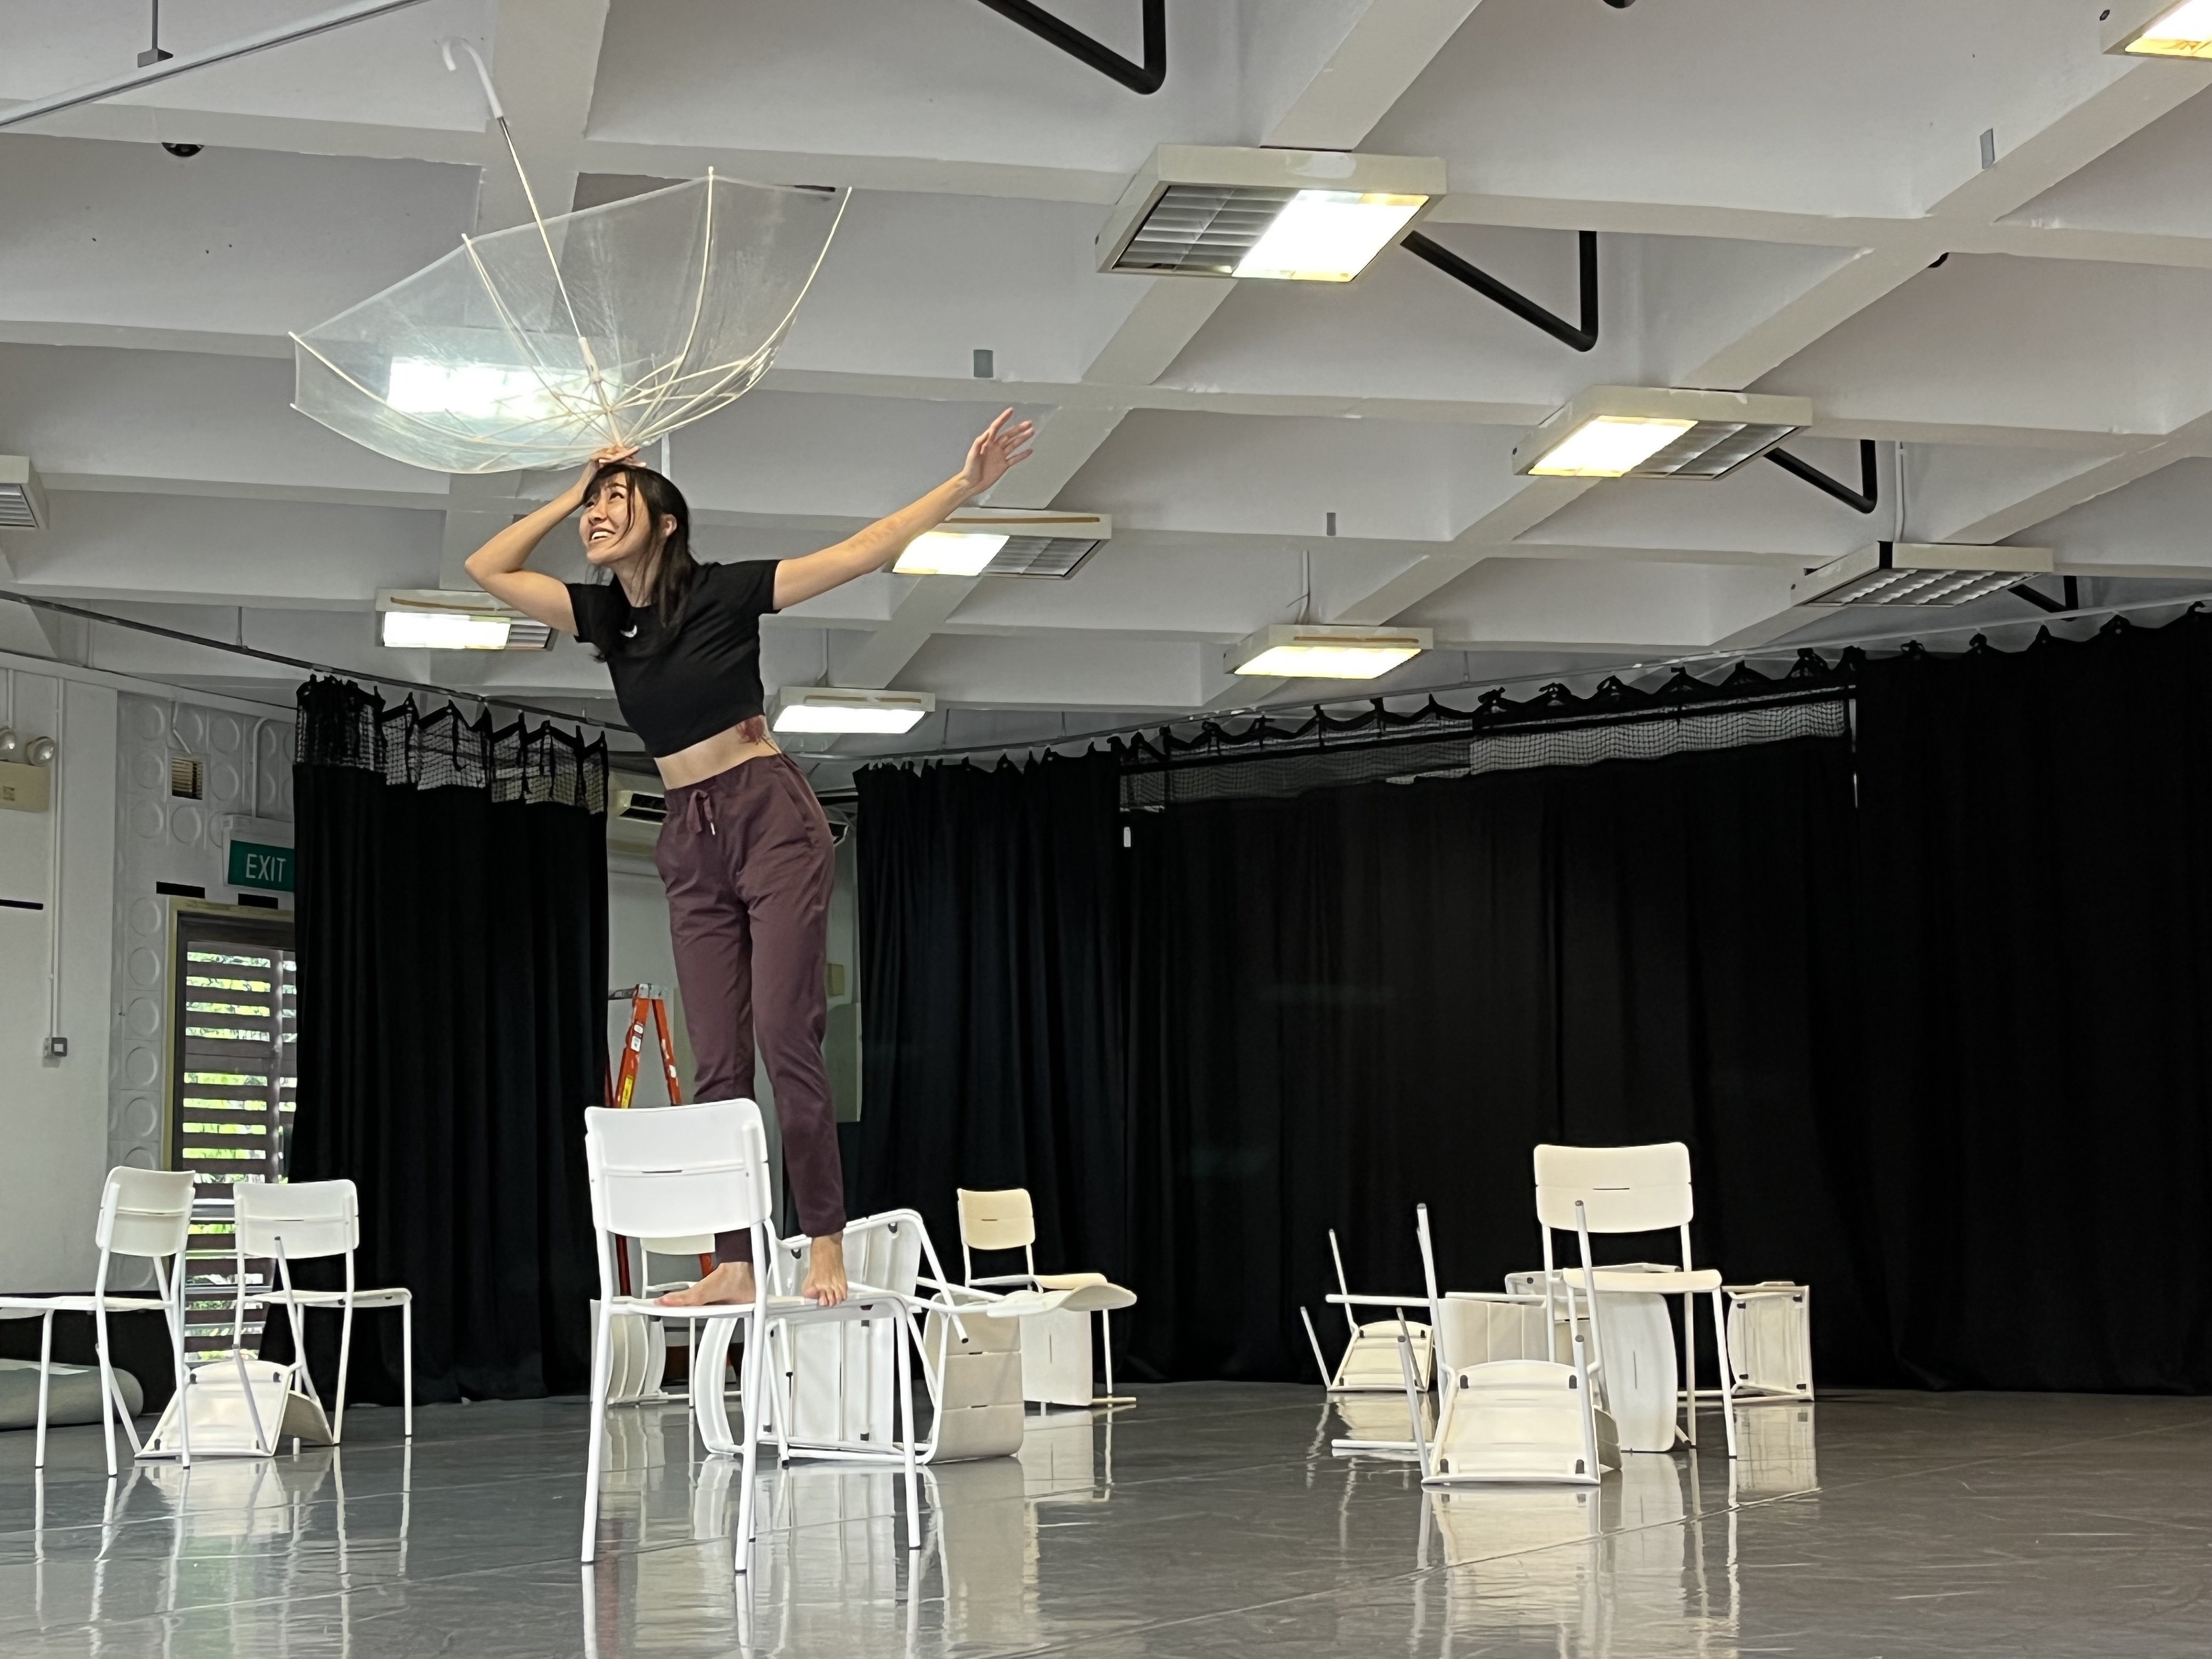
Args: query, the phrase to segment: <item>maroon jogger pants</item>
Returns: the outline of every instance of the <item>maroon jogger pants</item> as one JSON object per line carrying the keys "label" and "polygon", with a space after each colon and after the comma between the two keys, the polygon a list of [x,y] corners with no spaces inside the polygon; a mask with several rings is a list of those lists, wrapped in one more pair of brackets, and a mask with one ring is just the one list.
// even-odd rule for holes
{"label": "maroon jogger pants", "polygon": [[[695,1098],[704,1103],[751,1097],[755,1091],[755,1039],[757,1036],[773,1090],[786,1175],[801,1230],[812,1238],[842,1232],[846,1217],[834,1111],[822,1049],[826,1018],[827,921],[833,878],[832,842],[822,808],[794,763],[777,753],[762,756],[696,784],[670,789],[654,857],[669,902],[675,964],[696,1066]],[[749,1260],[749,1231],[717,1235],[716,1261]]]}

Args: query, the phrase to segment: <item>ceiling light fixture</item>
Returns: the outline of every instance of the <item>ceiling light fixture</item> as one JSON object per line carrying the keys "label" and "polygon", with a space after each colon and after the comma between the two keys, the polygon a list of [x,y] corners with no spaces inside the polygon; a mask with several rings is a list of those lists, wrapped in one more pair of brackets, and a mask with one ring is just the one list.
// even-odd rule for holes
{"label": "ceiling light fixture", "polygon": [[1432,647],[1432,632],[1425,629],[1376,628],[1358,625],[1276,624],[1249,635],[1228,657],[1231,673],[1293,678],[1309,678],[1369,679],[1388,672]]}
{"label": "ceiling light fixture", "polygon": [[1724,476],[1810,423],[1814,414],[1809,398],[1670,388],[1596,386],[1585,392],[1527,434],[1513,452],[1513,471],[1519,475],[1590,478],[1641,477],[1715,478]]}
{"label": "ceiling light fixture", "polygon": [[910,730],[935,708],[933,695],[917,691],[821,687],[786,687],[777,691],[773,701],[772,728],[779,732],[900,734]]}
{"label": "ceiling light fixture", "polygon": [[1101,271],[1335,283],[1350,282],[1409,228],[1445,190],[1445,166],[1440,159],[1276,149],[1163,145],[1133,179],[1097,239]]}
{"label": "ceiling light fixture", "polygon": [[914,575],[1070,577],[1113,532],[1109,515],[1042,509],[968,507],[908,544],[893,565],[894,574]]}
{"label": "ceiling light fixture", "polygon": [[0,455],[0,529],[33,530],[44,528],[48,522],[46,501],[38,477],[26,457]]}
{"label": "ceiling light fixture", "polygon": [[545,649],[552,641],[549,627],[501,605],[489,596],[435,589],[432,590],[386,590],[376,594],[380,643],[392,648],[496,651]]}
{"label": "ceiling light fixture", "polygon": [[2156,0],[2155,5],[2137,0],[2115,6],[2104,18],[2104,50],[2111,54],[2207,58],[2212,57],[2212,0]]}
{"label": "ceiling light fixture", "polygon": [[2051,549],[1881,542],[1819,568],[1792,585],[1792,605],[1840,606],[1848,605],[1938,607],[1955,607],[2000,592],[2053,568]]}

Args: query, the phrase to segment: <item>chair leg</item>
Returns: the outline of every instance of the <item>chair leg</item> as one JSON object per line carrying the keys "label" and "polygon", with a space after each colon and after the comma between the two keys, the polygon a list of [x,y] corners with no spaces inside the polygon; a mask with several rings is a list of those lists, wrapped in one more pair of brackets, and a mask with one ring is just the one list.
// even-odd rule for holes
{"label": "chair leg", "polygon": [[[103,1405],[102,1420],[106,1443],[107,1474],[111,1481],[118,1473],[113,1423],[121,1408],[110,1358],[104,1302],[95,1302],[95,1340],[100,1375]],[[180,1413],[184,1407],[180,1394],[177,1405]]]}
{"label": "chair leg", "polygon": [[350,1340],[354,1310],[349,1292],[342,1308],[341,1345],[331,1425],[331,1443],[335,1446],[342,1443],[343,1425],[349,1370]]}
{"label": "chair leg", "polygon": [[411,1313],[411,1299],[400,1304],[403,1328],[403,1439],[412,1440],[413,1370]]}
{"label": "chair leg", "polygon": [[918,1551],[921,1545],[919,1511],[919,1486],[916,1470],[911,1370],[913,1356],[909,1347],[910,1330],[903,1318],[893,1319],[898,1332],[893,1346],[897,1364],[897,1387],[907,1508],[907,1543],[909,1552]]}
{"label": "chair leg", "polygon": [[749,1575],[751,1565],[759,1430],[758,1419],[769,1363],[765,1357],[770,1340],[764,1317],[750,1322],[739,1363],[740,1407],[744,1423],[739,1460],[739,1498],[734,1530],[733,1574],[740,1576]]}
{"label": "chair leg", "polygon": [[1684,1297],[1683,1339],[1683,1373],[1686,1383],[1685,1405],[1687,1421],[1687,1443],[1693,1452],[1698,1443],[1694,1320],[1694,1294]]}
{"label": "chair leg", "polygon": [[611,1344],[610,1310],[602,1299],[594,1322],[592,1383],[589,1422],[589,1442],[581,1549],[581,1560],[587,1565],[594,1559],[599,1488],[605,1439]]}
{"label": "chair leg", "polygon": [[1735,1373],[1728,1350],[1723,1297],[1720,1292],[1714,1292],[1711,1299],[1717,1340],[1729,1457],[1732,1460],[1737,1456],[1736,1426],[1734,1408]]}
{"label": "chair leg", "polygon": [[1100,1338],[1107,1398],[1109,1405],[1116,1395],[1114,1380],[1109,1311],[1102,1308],[1099,1311]]}
{"label": "chair leg", "polygon": [[43,1469],[46,1458],[51,1364],[52,1334],[54,1310],[50,1306],[42,1316],[38,1401],[33,1468]]}

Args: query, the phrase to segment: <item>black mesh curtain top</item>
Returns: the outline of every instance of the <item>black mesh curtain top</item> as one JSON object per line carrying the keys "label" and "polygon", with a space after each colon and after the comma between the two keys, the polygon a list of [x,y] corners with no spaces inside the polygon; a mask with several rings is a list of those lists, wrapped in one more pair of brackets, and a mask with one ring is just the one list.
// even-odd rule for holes
{"label": "black mesh curtain top", "polygon": [[[468,721],[451,708],[424,714],[344,683],[317,678],[301,688],[295,775],[301,1053],[293,1179],[351,1178],[361,1190],[360,1284],[407,1285],[416,1297],[416,1385],[421,1399],[530,1397],[587,1386],[589,1300],[595,1287],[580,1112],[603,1097],[606,956],[605,749],[556,730]],[[398,1401],[398,1322],[374,1316],[356,1322],[353,1385],[365,1399]]]}

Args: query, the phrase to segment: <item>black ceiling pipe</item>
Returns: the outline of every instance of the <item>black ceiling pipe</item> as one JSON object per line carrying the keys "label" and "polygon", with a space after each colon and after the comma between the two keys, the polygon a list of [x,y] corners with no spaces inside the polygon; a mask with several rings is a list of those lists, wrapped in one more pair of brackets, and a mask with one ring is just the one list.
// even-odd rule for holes
{"label": "black ceiling pipe", "polygon": [[1596,232],[1585,230],[1578,233],[1581,323],[1578,328],[1419,232],[1409,233],[1400,246],[1579,352],[1589,352],[1598,341],[1600,330],[1599,288]]}
{"label": "black ceiling pipe", "polygon": [[1166,79],[1165,0],[1142,0],[1143,61],[1140,64],[1123,57],[1056,17],[1032,0],[981,0],[986,6],[1139,94],[1157,93]]}
{"label": "black ceiling pipe", "polygon": [[1879,501],[1875,440],[1861,440],[1862,487],[1856,490],[1809,464],[1780,449],[1769,450],[1765,457],[1781,468],[1863,514],[1872,514]]}

